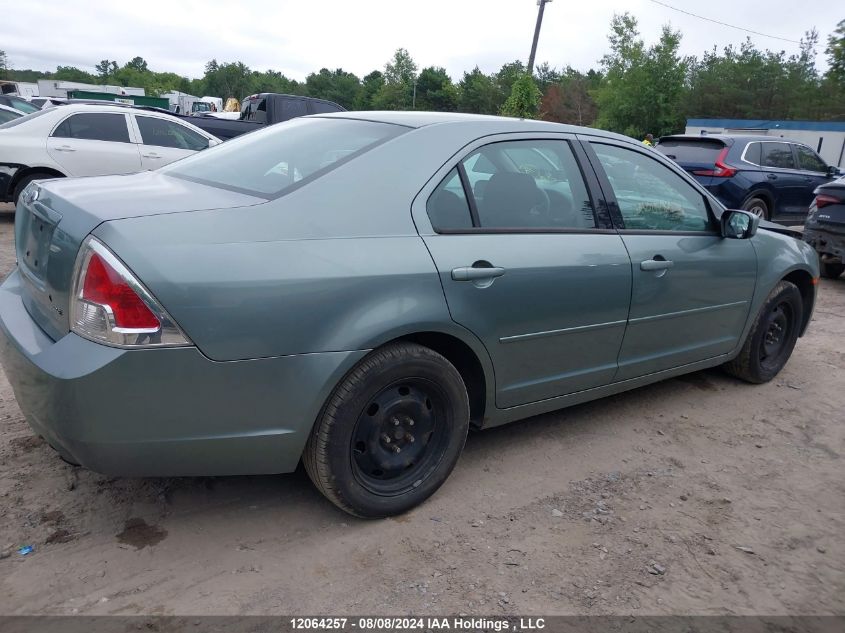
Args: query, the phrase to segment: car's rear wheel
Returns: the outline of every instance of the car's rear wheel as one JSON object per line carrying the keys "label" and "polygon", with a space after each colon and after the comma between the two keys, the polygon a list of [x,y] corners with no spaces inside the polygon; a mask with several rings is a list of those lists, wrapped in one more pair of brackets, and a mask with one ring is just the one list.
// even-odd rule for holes
{"label": "car's rear wheel", "polygon": [[52,174],[40,172],[32,173],[25,176],[16,184],[13,197],[13,202],[16,206],[20,196],[25,188],[34,180],[56,178],[56,176]]}
{"label": "car's rear wheel", "polygon": [[768,205],[765,200],[755,197],[746,201],[743,206],[743,209],[752,213],[764,220],[770,219],[770,213]]}
{"label": "car's rear wheel", "polygon": [[822,277],[833,279],[838,278],[845,270],[845,264],[830,262],[820,262],[820,273]]}
{"label": "car's rear wheel", "polygon": [[792,282],[780,281],[767,298],[756,318],[745,342],[738,356],[733,360],[725,364],[724,368],[731,374],[748,382],[759,384],[769,381],[777,375],[787,362],[793,350],[798,337],[803,312],[803,304],[800,292]]}
{"label": "car's rear wheel", "polygon": [[310,478],[324,495],[343,510],[360,517],[375,518],[400,514],[421,503],[436,491],[451,472],[463,448],[469,425],[469,400],[461,375],[447,359],[428,348],[413,343],[394,343],[373,352],[360,362],[338,385],[324,407],[305,448],[303,461]]}

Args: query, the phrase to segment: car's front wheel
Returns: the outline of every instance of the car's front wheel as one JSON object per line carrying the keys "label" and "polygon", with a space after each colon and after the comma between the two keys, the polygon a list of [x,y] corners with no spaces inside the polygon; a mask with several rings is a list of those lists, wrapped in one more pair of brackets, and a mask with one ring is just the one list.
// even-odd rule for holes
{"label": "car's front wheel", "polygon": [[797,340],[803,315],[803,302],[799,289],[792,282],[780,281],[768,296],[754,322],[739,355],[733,360],[723,365],[727,372],[748,382],[755,383],[764,383],[775,377],[785,365],[791,354]]}
{"label": "car's front wheel", "polygon": [[305,448],[303,461],[310,478],[324,495],[343,510],[360,517],[375,518],[400,514],[421,503],[436,491],[451,472],[463,448],[469,427],[469,399],[461,375],[447,359],[430,349],[413,343],[402,342],[388,345],[373,352],[361,361],[337,386],[324,407]]}
{"label": "car's front wheel", "polygon": [[841,263],[827,262],[820,262],[820,273],[822,277],[832,279],[838,278],[845,270],[845,264]]}
{"label": "car's front wheel", "polygon": [[743,209],[750,212],[764,220],[770,219],[770,213],[768,205],[765,200],[755,197],[746,201],[743,205]]}

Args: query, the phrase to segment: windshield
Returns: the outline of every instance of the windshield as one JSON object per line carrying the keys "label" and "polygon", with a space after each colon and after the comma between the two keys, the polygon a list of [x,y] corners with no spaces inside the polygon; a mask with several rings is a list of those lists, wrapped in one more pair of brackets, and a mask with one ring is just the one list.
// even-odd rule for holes
{"label": "windshield", "polygon": [[32,114],[27,114],[11,121],[4,123],[0,125],[0,129],[5,129],[14,127],[28,122],[33,119],[50,113],[50,109],[46,110],[37,110],[31,113]]}
{"label": "windshield", "polygon": [[271,199],[279,196],[314,180],[382,143],[406,131],[406,126],[349,119],[311,118],[299,118],[247,134],[162,168],[160,172],[201,183]]}
{"label": "windshield", "polygon": [[39,110],[39,108],[22,98],[13,96],[9,96],[11,108],[12,107],[19,110],[25,113],[30,113],[35,112]]}

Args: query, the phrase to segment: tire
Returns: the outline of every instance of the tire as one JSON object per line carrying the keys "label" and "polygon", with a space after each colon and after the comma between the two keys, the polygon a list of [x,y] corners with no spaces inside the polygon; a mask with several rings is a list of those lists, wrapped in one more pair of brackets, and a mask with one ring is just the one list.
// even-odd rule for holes
{"label": "tire", "polygon": [[770,220],[770,211],[766,201],[758,197],[752,197],[744,203],[742,208],[757,215],[764,220]]}
{"label": "tire", "polygon": [[824,262],[820,262],[820,273],[822,277],[830,279],[837,279],[845,270],[845,264],[841,263]]}
{"label": "tire", "polygon": [[453,469],[464,446],[469,426],[469,401],[466,388],[460,374],[447,359],[430,349],[413,343],[394,343],[374,351],[349,372],[335,389],[325,405],[305,447],[303,461],[308,474],[320,492],[341,509],[358,517],[377,518],[400,514],[420,504],[441,486]]}
{"label": "tire", "polygon": [[803,312],[803,303],[800,291],[792,282],[780,281],[770,293],[756,317],[746,340],[738,356],[724,365],[725,370],[730,374],[745,381],[756,384],[767,382],[776,376],[785,365],[793,350],[799,334]]}
{"label": "tire", "polygon": [[34,180],[56,178],[55,174],[51,174],[40,172],[36,172],[25,176],[16,184],[13,196],[13,202],[16,207],[19,198],[24,189]]}

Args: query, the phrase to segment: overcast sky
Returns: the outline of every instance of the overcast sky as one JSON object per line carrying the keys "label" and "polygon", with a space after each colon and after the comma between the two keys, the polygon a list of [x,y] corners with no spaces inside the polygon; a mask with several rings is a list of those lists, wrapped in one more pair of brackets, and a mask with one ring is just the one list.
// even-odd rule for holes
{"label": "overcast sky", "polygon": [[[444,66],[455,81],[477,64],[485,72],[495,72],[503,63],[517,59],[527,61],[537,11],[536,0],[357,0],[271,0],[132,0],[116,2],[112,0],[0,0],[0,49],[5,50],[13,68],[52,70],[58,65],[74,65],[90,71],[100,59],[116,60],[121,64],[140,54],[154,71],[171,71],[193,78],[202,76],[207,60],[242,61],[255,70],[273,69],[299,80],[322,67],[343,68],[360,76],[382,68],[397,47],[407,47],[420,68],[431,65]],[[547,5],[536,61],[547,61],[558,68],[570,65],[583,71],[594,66],[607,49],[607,34],[613,12],[629,11],[638,18],[641,33],[648,44],[657,39],[661,25],[668,23],[683,32],[682,53],[699,55],[706,49],[740,43],[750,34],[676,12],[649,0],[556,0]],[[819,0],[709,0],[705,2],[665,0],[666,4],[763,33],[798,41],[806,30],[816,26],[821,35],[818,64],[823,69],[825,41],[845,12],[835,10],[836,3]],[[749,35],[758,47],[797,52],[798,44],[756,35]]]}

